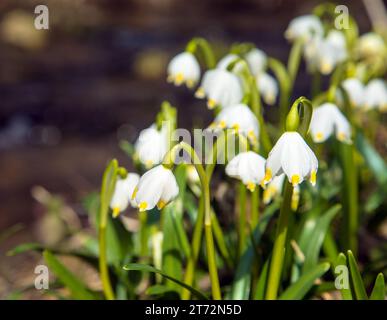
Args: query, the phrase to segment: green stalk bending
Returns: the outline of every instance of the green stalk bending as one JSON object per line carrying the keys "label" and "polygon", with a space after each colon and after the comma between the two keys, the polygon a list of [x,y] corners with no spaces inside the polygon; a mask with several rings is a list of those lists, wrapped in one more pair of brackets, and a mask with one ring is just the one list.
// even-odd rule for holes
{"label": "green stalk bending", "polygon": [[[269,272],[266,296],[266,300],[273,300],[277,299],[284,261],[287,236],[289,224],[289,216],[291,212],[291,201],[293,190],[292,185],[287,181],[284,189],[283,200],[280,211],[279,219],[277,227],[275,241],[273,249]],[[286,131],[298,131],[303,137],[307,134],[312,115],[313,110],[311,102],[304,97],[299,97],[293,104],[286,118]]]}
{"label": "green stalk bending", "polygon": [[195,54],[197,49],[200,48],[204,58],[206,64],[208,69],[212,69],[216,67],[216,59],[213,51],[210,45],[206,39],[197,37],[198,38],[194,38],[187,44],[186,49],[186,51]]}
{"label": "green stalk bending", "polygon": [[212,231],[211,211],[210,202],[210,191],[208,178],[199,158],[193,148],[188,144],[182,141],[173,147],[164,158],[163,164],[170,167],[173,166],[175,156],[178,151],[182,149],[188,153],[195,168],[199,176],[202,189],[203,204],[204,212],[204,220],[205,236],[207,253],[209,273],[211,282],[211,286],[212,296],[214,300],[221,300],[221,293],[216,262],[215,249]]}
{"label": "green stalk bending", "polygon": [[118,164],[117,160],[113,159],[109,164],[105,171],[103,175],[101,190],[100,195],[99,218],[99,230],[98,234],[99,244],[99,268],[104,294],[107,300],[114,300],[114,295],[110,280],[107,262],[106,243],[106,231],[108,216],[109,206],[110,200],[113,194],[116,181],[118,168]]}

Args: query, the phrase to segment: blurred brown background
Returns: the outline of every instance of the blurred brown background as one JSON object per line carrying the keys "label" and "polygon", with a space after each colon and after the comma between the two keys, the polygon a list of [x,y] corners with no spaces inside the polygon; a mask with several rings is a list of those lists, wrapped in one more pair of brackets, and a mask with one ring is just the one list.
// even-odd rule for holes
{"label": "blurred brown background", "polygon": [[[123,138],[134,141],[139,131],[153,121],[161,102],[166,99],[179,109],[179,126],[190,128],[194,122],[206,125],[211,121],[211,115],[202,102],[193,98],[192,93],[184,88],[176,88],[166,83],[166,64],[171,57],[182,50],[189,39],[200,35],[227,47],[236,41],[251,41],[270,55],[285,61],[290,48],[282,34],[292,18],[308,12],[321,1],[300,0],[246,0],[238,1],[224,0],[200,1],[156,0],[115,0],[90,1],[74,0],[1,0],[0,7],[0,232],[18,223],[29,226],[40,213],[40,208],[31,195],[31,188],[36,185],[43,186],[52,193],[61,194],[78,214],[84,213],[79,201],[89,192],[97,190],[105,164],[114,156],[130,168],[130,162],[118,146],[118,141]],[[345,4],[358,22],[362,33],[371,29],[371,25],[362,1],[341,1],[340,4]],[[50,30],[38,30],[33,28],[34,9],[37,4],[46,4],[49,8]],[[308,80],[302,72],[297,82],[296,93],[308,94]],[[0,265],[6,248],[0,246]],[[24,238],[33,238],[32,234],[24,233]]]}

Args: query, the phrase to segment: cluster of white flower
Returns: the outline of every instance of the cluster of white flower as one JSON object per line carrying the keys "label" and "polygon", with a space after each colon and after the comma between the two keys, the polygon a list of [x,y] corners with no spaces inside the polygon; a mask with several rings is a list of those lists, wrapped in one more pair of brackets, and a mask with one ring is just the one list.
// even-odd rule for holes
{"label": "cluster of white flower", "polygon": [[[224,56],[215,66],[202,74],[200,65],[194,53],[186,51],[175,56],[168,65],[168,81],[178,86],[183,84],[192,89],[199,84],[195,92],[195,97],[206,100],[209,109],[216,109],[216,116],[208,128],[214,130],[233,129],[236,134],[246,137],[251,146],[257,147],[260,137],[260,123],[245,98],[246,93],[243,75],[247,72],[254,79],[263,101],[268,105],[275,105],[279,93],[277,81],[267,72],[268,56],[261,50],[254,48],[242,53],[231,53]],[[318,167],[318,161],[313,151],[297,131],[290,130],[283,133],[265,159],[255,151],[242,151],[230,160],[225,169],[227,175],[242,181],[250,191],[255,191],[257,184],[265,188],[263,197],[264,203],[268,203],[281,189],[286,176],[294,188],[293,199],[294,208],[299,198],[299,186],[305,179],[315,186]],[[135,145],[135,158],[149,170],[140,178],[137,174],[131,173],[124,179],[118,179],[110,205],[115,217],[130,204],[141,211],[150,210],[156,206],[161,209],[178,195],[179,188],[171,168],[161,164],[169,149],[169,138],[166,128],[153,125],[142,131]],[[340,109],[344,101],[342,89],[346,92],[351,106],[364,110],[374,109],[387,110],[387,90],[385,80],[378,78],[368,79],[365,85],[359,77],[343,77],[333,101],[327,100],[315,107],[311,119],[309,132],[314,143],[322,143],[334,134],[340,142],[351,143],[351,125]],[[339,64],[343,64],[351,53],[348,48],[347,38],[343,32],[333,29],[326,31],[319,17],[314,15],[305,15],[291,21],[284,35],[290,41],[302,41],[303,54],[310,69],[326,75],[332,73]],[[359,59],[364,59],[377,55],[387,50],[382,37],[370,32],[360,37],[353,50]]]}

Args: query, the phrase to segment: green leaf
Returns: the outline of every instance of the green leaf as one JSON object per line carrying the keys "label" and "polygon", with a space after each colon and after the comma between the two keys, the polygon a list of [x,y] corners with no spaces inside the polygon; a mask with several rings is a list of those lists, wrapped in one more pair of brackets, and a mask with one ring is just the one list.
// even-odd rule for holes
{"label": "green leaf", "polygon": [[370,168],[373,173],[375,178],[380,186],[385,186],[387,182],[387,167],[383,159],[379,154],[363,135],[358,130],[356,136],[356,141],[355,141],[357,149],[359,150],[366,162],[368,167]]}
{"label": "green leaf", "polygon": [[174,290],[164,285],[159,285],[157,284],[150,287],[146,290],[146,294],[149,295],[164,295],[165,293],[174,292],[175,292]]}
{"label": "green leaf", "polygon": [[353,287],[356,297],[357,300],[366,300],[368,299],[363,281],[360,273],[358,267],[357,263],[352,253],[349,249],[347,253],[349,267],[351,276]]}
{"label": "green leaf", "polygon": [[268,277],[269,265],[271,258],[270,260],[270,256],[265,263],[263,267],[257,283],[254,295],[254,300],[264,300],[267,282]]}
{"label": "green leaf", "polygon": [[279,207],[279,202],[275,202],[269,206],[268,206],[258,223],[252,235],[253,241],[249,241],[248,247],[245,250],[239,261],[236,271],[234,281],[232,287],[231,295],[230,299],[237,300],[243,300],[248,299],[250,294],[251,274],[251,269],[253,265],[255,253],[255,248],[259,243],[264,232],[269,222],[273,215]]}
{"label": "green leaf", "polygon": [[340,271],[337,269],[340,265],[345,267],[344,272],[345,270],[346,281],[345,281],[348,285],[347,289],[344,284],[341,285],[342,288],[340,289],[343,301],[344,300],[353,300],[352,292],[351,291],[349,277],[347,264],[347,260],[346,256],[342,253],[340,253],[337,258],[336,261],[335,265],[335,269],[334,271],[337,278],[338,275],[336,274]]}
{"label": "green leaf", "polygon": [[148,265],[140,264],[132,263],[134,264],[130,264],[123,266],[124,270],[131,271],[138,271],[149,272],[159,274],[165,278],[171,281],[188,290],[199,299],[206,300],[208,299],[205,295],[196,289],[171,276],[167,274],[160,270]]}
{"label": "green leaf", "polygon": [[70,291],[72,296],[76,299],[83,300],[91,300],[96,299],[96,295],[95,297],[90,290],[88,290],[86,286],[71,272],[49,251],[45,250],[43,253],[43,256],[49,268],[58,278]]}
{"label": "green leaf", "polygon": [[298,279],[298,281],[293,284],[284,291],[279,298],[281,300],[299,300],[304,298],[304,297],[312,287],[314,284],[315,280],[319,278],[328,271],[330,267],[330,263],[322,263],[309,270]]}
{"label": "green leaf", "polygon": [[43,251],[44,249],[44,248],[41,244],[37,243],[24,243],[15,247],[7,252],[7,256],[12,256],[30,251]]}
{"label": "green leaf", "polygon": [[125,140],[121,140],[119,143],[120,148],[130,157],[133,157],[135,150],[134,145]]}
{"label": "green leaf", "polygon": [[341,205],[337,204],[331,208],[322,216],[318,218],[315,227],[307,245],[304,252],[305,258],[302,270],[302,274],[310,270],[316,266],[318,262],[318,259],[323,242],[330,224],[332,220],[335,216],[341,209]]}
{"label": "green leaf", "polygon": [[385,283],[384,277],[382,273],[379,273],[376,279],[375,284],[370,297],[370,300],[385,300],[385,296],[386,292]]}

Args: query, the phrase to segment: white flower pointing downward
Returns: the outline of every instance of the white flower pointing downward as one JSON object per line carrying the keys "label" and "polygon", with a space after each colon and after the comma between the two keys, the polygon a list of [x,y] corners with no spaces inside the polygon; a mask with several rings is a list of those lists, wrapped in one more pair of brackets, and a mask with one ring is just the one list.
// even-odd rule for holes
{"label": "white flower pointing downward", "polygon": [[367,85],[365,89],[365,91],[364,106],[366,110],[371,109],[377,108],[381,111],[387,111],[387,88],[385,83],[384,80],[380,79],[372,79]]}
{"label": "white flower pointing downward", "polygon": [[113,195],[111,199],[110,206],[113,212],[113,217],[116,217],[123,211],[128,207],[129,201],[133,207],[136,207],[136,202],[130,198],[140,178],[138,174],[134,173],[128,173],[126,179],[117,179]]}
{"label": "white flower pointing downward", "polygon": [[224,108],[234,104],[238,103],[242,100],[243,96],[243,92],[241,84],[239,78],[234,74],[228,71],[220,69],[214,69],[206,72],[203,77],[201,86],[198,89],[194,95],[198,98],[207,98],[207,105],[209,109],[213,109],[217,106]]}
{"label": "white flower pointing downward", "polygon": [[266,73],[261,73],[256,76],[257,84],[257,86],[262,96],[265,103],[269,105],[274,105],[278,94],[278,85],[276,81],[273,77]]}
{"label": "white flower pointing downward", "polygon": [[266,168],[265,177],[263,183],[267,183],[271,181],[272,178],[283,173],[285,173],[289,181],[294,187],[301,183],[305,179],[309,179],[313,186],[316,182],[316,175],[318,167],[318,161],[312,150],[309,147],[299,133],[291,131],[292,132],[285,132],[279,139],[269,154],[266,163]]}
{"label": "white flower pointing downward", "polygon": [[178,185],[175,177],[171,170],[161,165],[159,165],[149,170],[141,177],[139,182],[133,193],[132,198],[135,200],[140,211],[151,210],[157,205],[158,209],[161,209],[171,201],[178,195],[179,191]]}
{"label": "white flower pointing downward", "polygon": [[289,25],[285,32],[285,36],[288,40],[293,41],[297,39],[302,38],[306,40],[310,40],[313,36],[322,36],[324,32],[322,23],[318,17],[314,15],[303,15],[292,20]]}
{"label": "white flower pointing downward", "polygon": [[243,104],[238,104],[222,109],[221,111],[216,117],[214,121],[210,126],[210,128],[218,128],[223,129],[230,128],[234,129],[245,136],[249,138],[253,143],[257,142],[259,134],[259,124],[257,118],[247,105]]}
{"label": "white flower pointing downward", "polygon": [[173,83],[178,86],[184,83],[191,89],[198,81],[200,77],[200,66],[197,60],[193,54],[188,52],[184,52],[175,56],[170,62],[168,66],[168,76],[167,81]]}
{"label": "white flower pointing downward", "polygon": [[338,140],[343,142],[350,143],[351,141],[351,127],[348,121],[345,117],[340,111],[337,106],[331,103],[325,103],[320,106],[314,109],[310,126],[310,131],[314,142],[318,143],[326,141],[335,131],[336,136]]}
{"label": "white flower pointing downward", "polygon": [[163,127],[161,130],[157,130],[155,123],[148,128],[141,131],[138,139],[135,144],[135,155],[139,160],[147,168],[149,168],[160,163],[167,151],[168,145],[167,132],[167,128]]}
{"label": "white flower pointing downward", "polygon": [[243,152],[234,157],[228,164],[226,167],[226,174],[230,176],[241,180],[252,193],[254,191],[257,184],[261,183],[265,175],[265,159],[256,153],[251,151],[246,151],[248,152]]}

